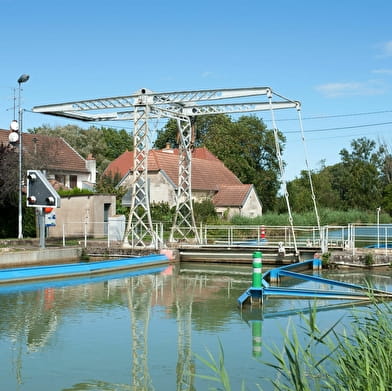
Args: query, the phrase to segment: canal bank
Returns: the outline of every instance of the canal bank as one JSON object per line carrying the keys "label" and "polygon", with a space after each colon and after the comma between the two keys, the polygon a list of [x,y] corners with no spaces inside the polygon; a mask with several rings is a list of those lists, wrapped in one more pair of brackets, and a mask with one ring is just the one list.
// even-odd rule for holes
{"label": "canal bank", "polygon": [[[252,264],[252,252],[259,251],[263,252],[263,263],[273,265],[291,264],[293,260],[278,253],[274,256],[270,256],[261,249],[249,248],[232,248],[223,250],[218,248],[201,248],[197,252],[195,248],[174,248],[160,250],[124,248],[119,244],[108,247],[106,242],[100,241],[90,241],[87,249],[80,245],[62,247],[55,243],[48,243],[47,248],[40,249],[38,239],[10,239],[8,240],[0,240],[0,268],[31,266],[35,265],[58,264],[81,261],[140,256],[163,253],[173,262],[189,262],[243,264]],[[337,250],[317,255],[316,249],[308,249],[304,255],[304,259],[310,259],[321,256],[324,267],[337,268],[361,268],[390,267],[392,263],[392,253],[390,249],[358,248],[353,251]]]}

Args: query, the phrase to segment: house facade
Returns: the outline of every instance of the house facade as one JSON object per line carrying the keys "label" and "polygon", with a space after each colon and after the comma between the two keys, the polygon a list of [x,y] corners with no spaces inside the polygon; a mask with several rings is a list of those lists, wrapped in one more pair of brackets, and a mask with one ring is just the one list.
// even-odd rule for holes
{"label": "house facade", "polygon": [[[218,158],[205,148],[197,148],[193,150],[192,159],[191,184],[192,197],[194,201],[198,202],[209,199],[214,203],[217,213],[229,217],[238,214],[249,217],[254,217],[262,215],[262,205],[252,184],[243,184]],[[178,163],[178,149],[166,148],[162,150],[150,150],[148,157],[148,180],[150,203],[167,203],[172,207],[176,205],[176,196],[179,172]],[[127,151],[109,164],[105,171],[106,175],[111,176],[120,175],[121,179],[119,186],[129,187],[132,183],[133,173],[133,152]],[[130,191],[124,205],[130,205]]]}
{"label": "house facade", "polygon": [[[39,134],[33,134],[23,133],[22,137],[23,153],[22,158],[24,170],[31,169],[44,171],[47,178],[56,191],[63,189],[71,189],[75,188],[93,190],[96,182],[96,161],[90,155],[86,160],[78,153],[62,138]],[[92,194],[88,195],[67,197],[61,197],[61,206],[52,211],[50,222],[56,225],[48,226],[48,237],[82,237],[86,235],[90,237],[100,237],[107,234],[109,220],[116,214],[116,198],[112,195]],[[12,148],[16,148],[8,142],[10,131],[0,129],[0,144],[8,145]]]}
{"label": "house facade", "polygon": [[[40,134],[35,134],[23,133],[22,137],[23,153],[22,158],[24,166],[28,169],[35,169],[45,171],[47,178],[58,183],[58,187],[86,189],[93,189],[96,182],[96,160],[90,155],[86,160],[62,138]],[[0,142],[4,145],[9,145],[9,137],[10,131],[4,130],[0,130]]]}

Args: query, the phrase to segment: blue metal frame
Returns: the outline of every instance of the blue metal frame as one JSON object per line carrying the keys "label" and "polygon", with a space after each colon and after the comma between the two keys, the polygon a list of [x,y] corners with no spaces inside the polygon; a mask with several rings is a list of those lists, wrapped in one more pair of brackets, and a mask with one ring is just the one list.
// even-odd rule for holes
{"label": "blue metal frame", "polygon": [[[248,301],[256,301],[263,303],[264,296],[273,296],[284,297],[332,299],[368,300],[370,295],[379,298],[387,298],[392,299],[392,292],[373,289],[369,287],[332,280],[316,276],[291,271],[290,269],[305,269],[303,268],[321,269],[321,259],[313,259],[306,261],[284,266],[270,270],[263,274],[262,281],[262,287],[250,287],[237,299],[239,306],[243,306]],[[317,282],[328,285],[333,285],[350,289],[350,291],[325,290],[317,289],[291,288],[287,287],[271,287],[268,281],[278,281],[283,277],[288,277]]]}

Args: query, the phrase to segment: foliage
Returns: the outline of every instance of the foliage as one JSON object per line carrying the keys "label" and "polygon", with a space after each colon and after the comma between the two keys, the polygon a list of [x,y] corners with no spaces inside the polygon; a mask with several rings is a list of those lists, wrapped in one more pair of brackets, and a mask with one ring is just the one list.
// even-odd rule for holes
{"label": "foliage", "polygon": [[[217,361],[214,357],[211,352],[207,350],[209,360],[205,359],[201,356],[197,354],[194,356],[212,371],[213,375],[198,375],[198,377],[203,379],[210,380],[214,382],[222,385],[224,391],[231,391],[230,377],[225,367],[224,362],[224,353],[223,346],[219,340],[219,358]],[[241,388],[241,391],[245,391],[245,385],[243,381]],[[211,388],[211,390],[222,390],[222,388]]]}
{"label": "foliage", "polygon": [[217,218],[217,214],[215,208],[215,207],[212,201],[208,199],[198,202],[194,202],[193,206],[195,219],[197,223],[203,223],[210,222],[216,219]]}
{"label": "foliage", "polygon": [[15,206],[18,204],[18,155],[17,150],[2,144],[0,144],[0,207],[2,206],[6,207]]}
{"label": "foliage", "polygon": [[102,174],[104,170],[110,162],[127,150],[133,149],[133,137],[124,129],[119,130],[103,127],[99,128],[92,126],[86,129],[73,125],[51,127],[47,125],[42,126],[28,131],[35,134],[44,134],[54,136],[61,137],[77,151],[81,155],[86,159],[90,153],[96,160],[98,173]]}
{"label": "foliage", "polygon": [[[0,207],[0,214],[1,218],[0,229],[0,238],[16,238],[18,235],[18,205],[5,205]],[[27,207],[25,198],[23,195],[22,204],[22,220],[23,236],[24,238],[31,237],[36,237],[36,216],[35,214],[36,208],[32,207]]]}
{"label": "foliage", "polygon": [[37,221],[36,212],[37,208],[31,207],[27,207],[26,204],[26,199],[27,198],[23,197],[23,206],[22,204],[23,212],[23,236],[24,238],[29,237],[36,237],[38,232],[37,231],[38,227],[37,226]]}
{"label": "foliage", "polygon": [[125,187],[117,186],[121,178],[119,173],[112,175],[106,175],[104,174],[99,177],[95,188],[96,192],[103,194],[110,194],[116,196],[116,214],[122,214],[127,216],[129,213],[129,208],[122,206],[122,199],[125,194],[127,190]]}
{"label": "foliage", "polygon": [[[376,211],[349,210],[345,211],[329,209],[330,208],[319,208],[318,210],[320,219],[322,225],[339,225],[337,226],[347,225],[353,223],[376,223]],[[229,223],[236,225],[256,225],[285,226],[289,225],[288,213],[283,213],[269,212],[257,217],[252,218],[236,215],[231,218]],[[312,210],[311,212],[293,213],[293,219],[294,225],[301,226],[316,226],[316,221],[315,214]],[[392,218],[386,213],[380,213],[380,223],[392,223]]]}
{"label": "foliage", "polygon": [[322,262],[322,266],[326,268],[329,266],[331,256],[331,252],[326,252],[322,254],[321,258]]}
{"label": "foliage", "polygon": [[[16,149],[0,144],[0,214],[1,218],[0,229],[0,237],[3,238],[18,237],[18,191],[19,180],[18,167],[18,154]],[[35,208],[26,208],[26,200],[22,200],[22,216],[23,220],[22,224],[24,237],[34,237],[36,228],[35,225]]]}
{"label": "foliage", "polygon": [[151,213],[151,217],[153,221],[165,222],[169,222],[171,223],[173,219],[175,210],[175,207],[171,208],[167,202],[161,202],[157,203],[153,203],[150,205]]}
{"label": "foliage", "polygon": [[[284,336],[284,348],[281,350],[276,347],[270,349],[275,360],[273,363],[267,362],[265,364],[276,369],[279,375],[276,379],[271,379],[271,383],[274,385],[275,389],[289,391],[312,391],[325,389],[322,385],[329,376],[328,372],[323,365],[325,361],[329,359],[336,349],[332,347],[331,341],[327,338],[333,333],[334,329],[339,322],[339,320],[329,328],[325,330],[320,330],[316,322],[317,307],[315,302],[309,313],[309,319],[302,315],[301,316],[305,323],[303,329],[307,339],[306,343],[300,342],[297,332],[295,328],[288,328]],[[329,352],[327,354],[319,353],[320,346],[328,348]],[[281,375],[283,380],[279,380]]]}
{"label": "foliage", "polygon": [[366,266],[370,266],[374,264],[374,257],[372,253],[366,253],[364,257],[365,264]]}
{"label": "foliage", "polygon": [[354,314],[352,323],[354,332],[350,336],[345,333],[338,336],[339,340],[339,349],[338,354],[334,361],[337,369],[336,374],[336,378],[331,383],[331,389],[340,391],[355,391],[378,390],[388,391],[392,390],[392,328],[391,324],[392,314],[392,306],[385,303],[374,304],[374,310],[365,310],[361,313]]}
{"label": "foliage", "polygon": [[345,162],[334,165],[331,169],[333,173],[333,179],[332,186],[334,191],[339,195],[341,209],[347,209],[355,207],[363,210],[374,209],[379,206],[381,202],[382,186],[379,175],[375,166],[368,162],[362,161]]}
{"label": "foliage", "polygon": [[[272,353],[274,361],[261,363],[276,369],[277,377],[268,379],[276,391],[358,391],[377,390],[388,391],[392,390],[392,330],[391,324],[392,312],[392,306],[388,303],[380,303],[372,302],[372,306],[354,314],[348,330],[344,328],[340,333],[337,326],[341,324],[341,318],[326,330],[321,330],[316,322],[317,306],[316,301],[313,306],[309,308],[309,316],[300,315],[305,324],[301,328],[305,337],[300,339],[296,329],[289,323],[285,331],[283,349],[276,346],[266,346]],[[224,390],[231,390],[230,380],[224,364],[224,351],[220,343],[219,360],[218,362],[208,350],[208,359],[195,355],[207,368],[213,371],[214,375],[195,375],[201,378],[222,384]],[[246,388],[243,382],[242,389]]]}
{"label": "foliage", "polygon": [[[226,115],[220,114],[218,115],[197,117],[195,121],[195,133],[194,146],[207,148],[216,156],[245,184],[253,184],[263,203],[264,209],[274,209],[277,193],[279,189],[279,168],[275,152],[275,143],[273,131],[267,129],[263,121],[254,116],[242,116],[236,122]],[[174,120],[170,120],[158,134],[154,146],[158,148],[164,148],[168,142],[174,147],[178,146],[177,125]],[[280,148],[283,149],[284,135],[278,132],[281,144]]]}
{"label": "foliage", "polygon": [[[311,172],[309,177],[309,173],[306,171],[301,171],[300,177],[293,180],[287,183],[287,190],[289,194],[290,205],[294,211],[299,212],[311,211],[314,209],[314,205],[311,192],[310,179],[312,180],[314,190],[317,204],[325,208],[334,208],[340,205],[340,201],[338,193],[332,187],[332,173],[330,167],[323,167],[319,172]],[[281,212],[287,208],[283,200],[277,205],[280,205],[279,210]]]}
{"label": "foliage", "polygon": [[90,190],[86,189],[81,189],[74,187],[76,188],[70,189],[66,189],[58,190],[57,192],[60,196],[61,197],[67,197],[83,195],[90,195],[95,193]]}

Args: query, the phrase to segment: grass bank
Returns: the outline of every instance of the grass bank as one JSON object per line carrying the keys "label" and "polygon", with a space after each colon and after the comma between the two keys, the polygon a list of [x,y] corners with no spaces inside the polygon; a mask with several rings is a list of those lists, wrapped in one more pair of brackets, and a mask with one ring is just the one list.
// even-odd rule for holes
{"label": "grass bank", "polygon": [[[367,211],[355,210],[343,211],[326,208],[320,208],[318,211],[321,225],[346,225],[352,223],[377,223],[377,211]],[[289,213],[281,214],[273,212],[268,212],[259,217],[253,218],[249,218],[237,215],[232,218],[230,222],[232,224],[237,225],[256,225],[283,226],[289,224]],[[294,226],[317,226],[317,219],[315,213],[313,212],[292,213]],[[385,224],[392,223],[392,219],[390,215],[381,211],[379,215],[379,222]]]}

